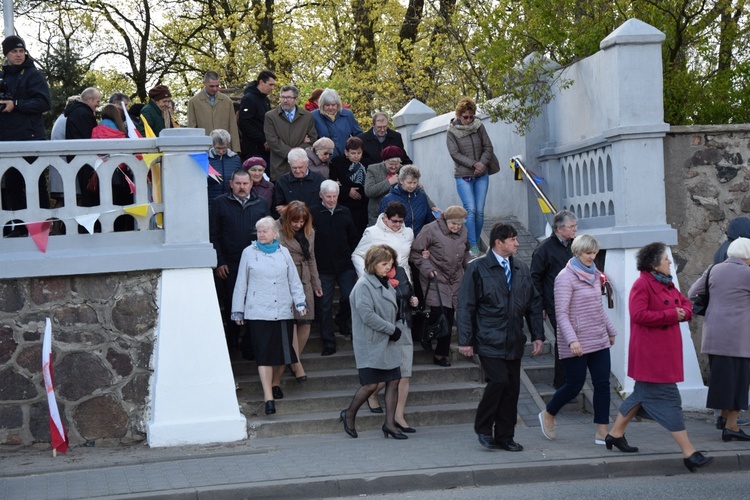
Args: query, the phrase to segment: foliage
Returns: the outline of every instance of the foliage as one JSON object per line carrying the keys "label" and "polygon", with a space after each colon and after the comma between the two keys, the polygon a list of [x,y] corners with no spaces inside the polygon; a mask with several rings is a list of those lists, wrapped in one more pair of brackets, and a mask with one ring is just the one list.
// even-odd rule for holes
{"label": "foliage", "polygon": [[529,131],[543,105],[571,83],[552,68],[563,68],[598,51],[600,41],[629,18],[638,18],[666,33],[663,52],[665,120],[673,124],[739,122],[750,118],[746,103],[750,84],[748,0],[491,0],[482,2],[458,0],[24,0],[18,14],[38,22],[52,47],[64,42],[79,63],[102,88],[120,89],[145,101],[150,86],[163,82],[170,85],[178,103],[197,92],[204,71],[217,70],[236,96],[264,68],[275,70],[280,83],[293,82],[301,88],[301,103],[314,87],[336,87],[364,126],[369,125],[369,114],[378,109],[392,114],[415,97],[440,113],[450,111],[461,96],[474,97],[493,117],[516,123],[519,132]]}

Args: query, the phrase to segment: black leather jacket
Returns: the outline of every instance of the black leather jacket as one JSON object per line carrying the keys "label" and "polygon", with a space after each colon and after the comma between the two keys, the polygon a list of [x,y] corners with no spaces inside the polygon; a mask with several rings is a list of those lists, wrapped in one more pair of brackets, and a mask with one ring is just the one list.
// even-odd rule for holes
{"label": "black leather jacket", "polygon": [[523,330],[524,317],[530,330],[532,340],[544,340],[541,299],[532,282],[530,273],[525,264],[511,257],[511,290],[507,286],[504,272],[493,252],[489,251],[486,255],[471,262],[466,269],[459,294],[456,318],[460,346],[473,346],[476,354],[515,361],[523,356],[526,338]]}

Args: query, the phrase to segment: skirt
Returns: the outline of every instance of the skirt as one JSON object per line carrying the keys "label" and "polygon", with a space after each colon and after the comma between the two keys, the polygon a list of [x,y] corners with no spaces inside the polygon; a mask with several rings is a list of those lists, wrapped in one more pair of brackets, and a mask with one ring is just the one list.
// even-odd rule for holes
{"label": "skirt", "polygon": [[293,336],[293,320],[268,321],[260,320],[245,320],[247,328],[246,333],[250,338],[257,365],[272,366],[292,364],[298,361],[292,342]]}
{"label": "skirt", "polygon": [[681,404],[681,397],[676,383],[653,383],[636,381],[633,393],[622,402],[619,411],[622,415],[626,415],[635,407],[640,404],[649,416],[670,432],[676,432],[685,430],[684,419]]}
{"label": "skirt", "polygon": [[714,355],[709,355],[710,379],[706,406],[713,409],[728,410],[746,410],[748,406],[748,391],[750,384],[750,358],[746,358]]}
{"label": "skirt", "polygon": [[362,368],[358,369],[359,376],[361,385],[368,385],[378,383],[387,382],[400,379],[401,375],[400,368],[397,367],[392,369]]}

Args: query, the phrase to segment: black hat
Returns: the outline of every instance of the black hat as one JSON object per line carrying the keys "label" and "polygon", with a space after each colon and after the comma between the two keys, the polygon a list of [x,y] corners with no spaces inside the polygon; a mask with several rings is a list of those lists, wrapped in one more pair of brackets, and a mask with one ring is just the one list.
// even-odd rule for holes
{"label": "black hat", "polygon": [[7,55],[11,50],[18,48],[22,48],[26,51],[26,46],[23,39],[15,35],[12,35],[5,38],[2,43],[3,55]]}

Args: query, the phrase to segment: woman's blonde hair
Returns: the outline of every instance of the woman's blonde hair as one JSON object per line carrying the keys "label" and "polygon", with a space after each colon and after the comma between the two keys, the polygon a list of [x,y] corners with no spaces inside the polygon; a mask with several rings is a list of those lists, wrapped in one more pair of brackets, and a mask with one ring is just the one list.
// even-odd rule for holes
{"label": "woman's blonde hair", "polygon": [[463,113],[468,111],[473,114],[476,114],[476,110],[477,108],[475,102],[470,98],[464,97],[457,103],[456,110],[456,116],[460,118]]}
{"label": "woman's blonde hair", "polygon": [[391,247],[385,244],[370,246],[365,255],[365,269],[370,274],[375,274],[377,264],[384,262],[392,261],[395,266],[398,259],[396,259],[397,255],[396,251]]}
{"label": "woman's blonde hair", "polygon": [[584,234],[576,237],[573,241],[571,245],[571,250],[574,256],[579,256],[584,253],[594,252],[598,252],[600,247],[599,243],[592,235]]}

